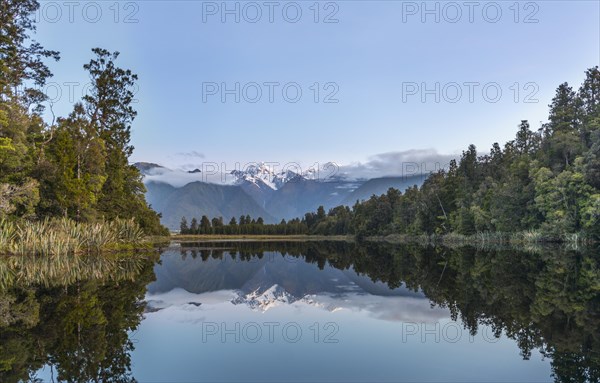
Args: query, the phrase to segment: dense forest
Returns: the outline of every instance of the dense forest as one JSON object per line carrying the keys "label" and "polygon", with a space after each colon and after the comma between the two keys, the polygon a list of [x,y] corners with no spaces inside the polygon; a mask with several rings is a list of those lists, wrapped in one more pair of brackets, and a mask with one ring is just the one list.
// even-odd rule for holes
{"label": "dense forest", "polygon": [[57,217],[67,218],[79,222],[98,222],[119,218],[134,219],[146,233],[161,234],[169,233],[160,224],[160,216],[147,205],[144,195],[145,190],[140,172],[127,161],[134,150],[130,143],[131,125],[137,114],[132,105],[134,84],[138,77],[129,70],[119,68],[115,63],[120,53],[97,48],[93,49],[91,60],[82,67],[88,73],[91,87],[82,100],[74,105],[71,113],[65,117],[55,117],[50,123],[43,120],[42,115],[48,108],[53,116],[52,104],[42,90],[52,73],[45,60],[59,60],[59,52],[48,50],[30,38],[35,29],[34,14],[39,7],[37,0],[3,0],[0,4],[0,220],[33,221]]}
{"label": "dense forest", "polygon": [[532,131],[527,121],[521,121],[515,139],[503,146],[495,143],[488,154],[480,155],[472,144],[457,161],[451,161],[449,168],[430,175],[420,188],[414,186],[402,192],[391,188],[386,194],[356,203],[353,207],[339,206],[326,212],[322,207],[298,219],[274,225],[264,225],[261,218],[241,217],[239,224],[234,219],[226,226],[221,219],[202,218],[200,224],[195,218],[189,226],[184,216],[180,232],[189,234],[282,234],[355,235],[359,237],[405,234],[413,235],[432,234],[520,233],[534,240],[548,240],[599,239],[600,233],[600,70],[596,66],[585,72],[586,78],[577,92],[566,83],[560,84],[550,106],[548,122],[536,131]]}

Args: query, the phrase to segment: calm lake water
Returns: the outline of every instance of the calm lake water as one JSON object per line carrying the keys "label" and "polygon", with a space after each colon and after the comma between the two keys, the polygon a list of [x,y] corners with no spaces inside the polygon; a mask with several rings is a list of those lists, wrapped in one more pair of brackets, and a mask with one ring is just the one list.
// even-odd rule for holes
{"label": "calm lake water", "polygon": [[0,382],[27,380],[55,381],[230,382],[254,381],[351,382],[600,382],[600,259],[598,253],[552,249],[531,249],[527,251],[430,248],[375,244],[363,245],[330,242],[278,243],[252,242],[174,244],[162,251],[159,258],[122,256],[103,259],[38,260],[0,259]]}

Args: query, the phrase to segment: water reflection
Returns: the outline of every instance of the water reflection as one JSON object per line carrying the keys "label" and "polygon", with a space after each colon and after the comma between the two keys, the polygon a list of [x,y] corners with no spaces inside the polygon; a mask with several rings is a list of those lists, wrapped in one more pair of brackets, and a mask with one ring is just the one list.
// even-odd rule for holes
{"label": "water reflection", "polygon": [[[321,285],[303,275],[301,266],[277,271],[274,263],[268,261],[256,262],[268,256],[297,257],[328,273],[327,264],[336,269],[364,275],[374,282],[384,282],[390,289],[389,294],[402,290],[401,295],[423,293],[435,307],[447,309],[452,319],[460,323],[475,337],[481,327],[489,327],[498,338],[502,333],[515,341],[523,359],[530,359],[533,350],[538,350],[546,357],[552,359],[552,374],[556,382],[600,382],[600,258],[597,250],[539,249],[528,252],[519,252],[512,249],[481,250],[470,248],[451,249],[414,246],[394,246],[381,244],[323,243],[263,243],[220,243],[202,244],[201,249],[191,244],[180,248],[182,270],[174,273],[180,277],[176,284],[185,287],[186,291],[199,293],[213,290],[236,289],[246,293],[267,288],[273,284],[288,283],[284,290],[299,297],[314,293],[309,286],[321,292],[336,293],[327,286]],[[240,276],[233,275],[235,259],[254,261],[255,269],[242,268],[253,276],[258,269],[271,268],[269,275],[261,277],[262,286],[250,281],[239,284]],[[208,273],[201,278],[186,280],[187,272],[190,276],[199,275],[193,268],[193,262],[185,262],[186,257],[208,261],[219,260],[214,270],[203,269]],[[384,319],[394,318],[393,309],[402,306],[396,301],[380,305],[374,304],[369,310],[377,316],[377,309],[384,308],[391,312],[378,314]],[[377,293],[363,286],[369,295],[366,301],[377,302]],[[165,277],[150,286],[150,291],[160,290],[160,281],[173,280]],[[169,273],[168,269],[160,269],[160,273]],[[201,285],[189,286],[190,281]],[[412,310],[400,309],[398,313]],[[411,319],[396,316],[400,320]]]}
{"label": "water reflection", "polygon": [[[137,327],[143,318],[145,286],[154,279],[153,266],[155,262],[150,255],[52,258],[24,257],[0,258],[0,381],[7,382],[52,380],[77,382],[98,381],[126,382],[134,380],[131,374],[131,353],[133,346],[128,333]],[[45,379],[39,378],[41,372]]]}
{"label": "water reflection", "polygon": [[[526,252],[505,249],[485,250],[466,248],[459,249],[336,242],[236,242],[174,245],[164,252],[158,265],[146,257],[62,261],[55,264],[46,260],[0,259],[0,381],[12,382],[37,377],[68,381],[129,381],[138,376],[143,380],[164,369],[182,374],[153,378],[175,380],[193,377],[197,380],[246,380],[255,375],[231,375],[230,369],[223,369],[223,360],[213,362],[211,357],[240,354],[239,368],[243,368],[242,358],[279,347],[282,354],[299,352],[325,358],[338,356],[350,361],[346,375],[380,380],[395,379],[422,380],[429,362],[444,370],[442,358],[456,374],[441,376],[445,381],[466,380],[539,379],[540,370],[548,380],[559,382],[599,382],[600,378],[600,258],[597,251],[554,249]],[[228,344],[203,342],[210,333],[219,341],[220,325],[232,320],[258,324],[242,336],[270,330],[262,324],[274,318],[285,324],[293,320],[310,339],[299,349],[267,341]],[[410,349],[400,349],[384,339],[400,343],[407,335],[418,334],[423,323],[440,323],[452,331],[464,330],[470,338],[455,344],[425,348],[409,341]],[[330,364],[296,372],[275,367],[257,376],[274,379],[339,380],[340,375]],[[468,367],[479,360],[501,358],[502,352],[532,360],[520,364],[504,361],[525,375],[504,376],[504,371],[483,371]],[[197,359],[177,360],[159,353],[161,347],[186,350],[216,368],[196,371]],[[386,359],[394,354],[415,362],[414,370],[392,376],[398,366]],[[471,339],[503,337],[511,344],[488,342],[484,346]],[[349,350],[366,348],[372,350],[354,362]],[[544,371],[539,353],[551,362],[551,372]],[[419,358],[420,352],[434,356],[436,361]],[[339,342],[324,343],[325,338]],[[202,334],[194,333],[202,325]],[[161,357],[161,367],[154,360]]]}

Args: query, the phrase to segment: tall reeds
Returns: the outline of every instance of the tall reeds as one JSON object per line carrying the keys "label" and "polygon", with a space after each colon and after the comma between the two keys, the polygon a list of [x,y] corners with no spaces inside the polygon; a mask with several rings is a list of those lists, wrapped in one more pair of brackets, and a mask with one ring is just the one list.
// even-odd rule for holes
{"label": "tall reeds", "polygon": [[144,239],[144,233],[134,220],[117,219],[110,222],[86,223],[78,223],[68,219],[57,219],[37,221],[25,221],[16,223],[0,219],[0,254],[25,255],[41,255],[45,256],[62,255],[97,252],[112,249],[117,249],[123,245],[134,245],[142,243]]}

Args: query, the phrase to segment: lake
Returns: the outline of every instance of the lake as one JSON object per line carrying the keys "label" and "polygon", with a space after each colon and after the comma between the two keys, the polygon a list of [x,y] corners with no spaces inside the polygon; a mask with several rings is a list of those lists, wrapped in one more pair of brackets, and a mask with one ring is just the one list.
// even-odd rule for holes
{"label": "lake", "polygon": [[174,243],[155,254],[62,259],[2,258],[0,264],[0,382],[36,380],[43,381],[238,382],[553,382],[600,382],[600,252],[561,248],[491,249],[429,247],[374,243],[318,242],[207,242],[203,243]]}

